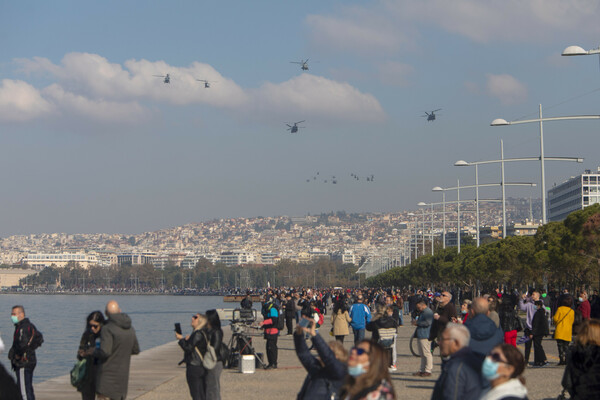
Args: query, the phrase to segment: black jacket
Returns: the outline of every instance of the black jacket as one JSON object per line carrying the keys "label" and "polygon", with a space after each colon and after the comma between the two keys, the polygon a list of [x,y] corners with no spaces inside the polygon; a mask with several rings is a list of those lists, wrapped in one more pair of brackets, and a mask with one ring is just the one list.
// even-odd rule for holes
{"label": "black jacket", "polygon": [[[86,374],[84,378],[77,388],[78,391],[84,391],[87,389],[95,391],[95,387],[96,373],[98,361],[93,355],[82,357],[78,354],[77,357],[80,360],[86,357]],[[82,335],[78,350],[87,351],[96,347],[96,340],[99,339],[99,334],[94,334],[88,327]]]}
{"label": "black jacket", "polygon": [[545,309],[541,308],[536,311],[532,320],[532,330],[531,334],[535,336],[545,336],[549,335],[549,331],[548,320],[546,316]]}
{"label": "black jacket", "polygon": [[213,330],[208,330],[207,335],[209,339],[211,345],[214,349],[217,356],[217,360],[225,363],[227,356],[224,351],[226,346],[223,343],[223,331],[220,329],[215,329]]}
{"label": "black jacket", "polygon": [[13,343],[8,355],[12,365],[13,369],[22,368],[34,368],[37,362],[35,350],[31,345],[31,341],[36,329],[35,325],[30,322],[28,318],[24,318],[24,319],[15,324],[15,330],[13,336]]}
{"label": "black jacket", "polygon": [[345,364],[335,358],[335,355],[319,334],[312,338],[313,344],[318,353],[322,363],[310,353],[302,334],[294,333],[294,342],[297,355],[302,364],[308,373],[297,397],[298,400],[305,399],[330,399],[332,394],[337,393],[343,384],[344,379],[347,374],[347,368]]}
{"label": "black jacket", "polygon": [[366,326],[366,330],[373,332],[372,333],[372,340],[377,341],[380,339],[379,333],[379,329],[384,328],[397,328],[398,324],[393,317],[389,317],[386,315],[384,315],[379,318],[373,321],[369,322]]}
{"label": "black jacket", "polygon": [[[206,330],[202,329],[197,329],[199,330],[194,330],[187,340],[184,338],[180,339],[178,343],[184,352],[184,360],[187,366],[203,366],[202,361],[195,349],[197,348],[202,355],[206,354],[207,346],[207,342],[206,340],[208,337]],[[222,340],[222,334],[221,337]]]}
{"label": "black jacket", "polygon": [[442,372],[435,384],[431,399],[434,400],[475,400],[479,399],[485,386],[490,385],[483,380],[480,372],[484,357],[472,352],[470,348],[465,347],[450,356],[450,359],[442,366]]}
{"label": "black jacket", "polygon": [[295,301],[292,299],[286,302],[284,306],[285,310],[285,316],[289,318],[295,316],[296,310]]}
{"label": "black jacket", "polygon": [[518,323],[517,318],[519,318],[517,313],[514,307],[510,308],[502,307],[499,312],[500,324],[501,329],[502,328],[503,332],[509,332],[518,329]]}
{"label": "black jacket", "polygon": [[563,387],[569,392],[571,399],[578,400],[596,399],[600,398],[600,347],[593,345],[585,346],[575,345],[568,354],[567,359],[567,363],[562,382]]}

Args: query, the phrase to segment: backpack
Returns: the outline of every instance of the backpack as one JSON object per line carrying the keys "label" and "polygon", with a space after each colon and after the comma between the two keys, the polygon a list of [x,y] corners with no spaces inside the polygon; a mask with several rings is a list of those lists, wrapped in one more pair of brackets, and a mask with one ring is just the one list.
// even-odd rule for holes
{"label": "backpack", "polygon": [[28,344],[31,350],[34,350],[40,347],[44,341],[42,333],[32,324],[31,325],[31,329],[33,329],[33,334],[32,334]]}
{"label": "backpack", "polygon": [[195,350],[199,356],[205,369],[212,370],[216,365],[218,360],[215,349],[210,343],[205,333],[202,332],[205,338],[207,345],[207,349],[204,357],[196,346]]}

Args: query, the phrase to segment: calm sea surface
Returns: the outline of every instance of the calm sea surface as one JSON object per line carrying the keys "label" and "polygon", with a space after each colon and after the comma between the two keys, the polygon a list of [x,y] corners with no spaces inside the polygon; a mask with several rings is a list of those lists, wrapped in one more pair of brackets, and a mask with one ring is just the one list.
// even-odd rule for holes
{"label": "calm sea surface", "polygon": [[12,305],[23,305],[26,311],[26,315],[44,335],[44,344],[36,351],[38,362],[34,374],[34,382],[39,382],[68,373],[76,360],[76,354],[81,336],[84,330],[87,315],[94,310],[104,310],[107,301],[114,299],[118,302],[122,310],[131,317],[142,351],[164,344],[175,339],[173,327],[175,322],[181,322],[184,333],[192,331],[189,325],[192,314],[215,308],[234,308],[238,305],[234,303],[224,303],[221,296],[114,295],[49,295],[4,294],[0,296],[0,334],[7,349],[0,355],[0,362],[9,370],[10,366],[7,356],[11,344],[14,327],[10,319]]}

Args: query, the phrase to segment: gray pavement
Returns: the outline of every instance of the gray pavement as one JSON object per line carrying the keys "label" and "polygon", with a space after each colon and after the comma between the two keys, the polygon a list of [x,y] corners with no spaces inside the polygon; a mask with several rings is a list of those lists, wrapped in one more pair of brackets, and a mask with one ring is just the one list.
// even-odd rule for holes
{"label": "gray pavement", "polygon": [[[263,400],[265,397],[287,399],[295,398],[306,375],[295,354],[292,337],[283,335],[278,339],[279,355],[279,368],[275,370],[258,370],[253,374],[242,374],[235,370],[224,370],[221,377],[222,399]],[[176,365],[183,355],[175,341],[146,351],[132,359],[129,395],[128,399],[153,400],[185,399],[190,398],[185,377],[185,367]],[[412,373],[419,369],[420,359],[411,355],[409,348],[409,341],[414,329],[411,325],[398,328],[397,348],[398,352],[398,371],[392,373],[392,379],[398,398],[408,398],[412,400],[429,399],[435,382],[439,375],[440,369],[439,352],[435,352],[433,376],[426,378],[413,377]],[[556,365],[558,361],[556,345],[553,340],[544,340],[544,347],[551,365],[541,368],[527,368],[525,374],[530,399],[555,399],[561,389],[560,383],[564,368]],[[36,393],[40,399],[73,399],[80,398],[64,376],[36,385]],[[258,333],[253,339],[256,351],[264,353],[266,343]],[[326,322],[319,332],[328,340],[333,338],[328,335],[330,327],[329,316],[325,316]],[[351,335],[346,338],[345,345],[348,349],[353,345]],[[226,339],[230,338],[230,328],[225,328]]]}

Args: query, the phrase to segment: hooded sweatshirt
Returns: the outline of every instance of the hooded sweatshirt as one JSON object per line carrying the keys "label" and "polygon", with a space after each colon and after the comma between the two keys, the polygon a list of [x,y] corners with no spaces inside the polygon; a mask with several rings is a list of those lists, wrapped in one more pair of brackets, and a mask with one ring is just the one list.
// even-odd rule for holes
{"label": "hooded sweatshirt", "polygon": [[130,363],[131,354],[138,354],[140,351],[138,341],[129,316],[123,313],[110,314],[108,320],[101,330],[100,340],[100,348],[95,351],[94,356],[98,358],[101,362],[97,371],[96,392],[112,399],[124,399],[127,397]]}
{"label": "hooded sweatshirt", "polygon": [[515,399],[527,399],[527,388],[516,378],[514,378],[496,387],[491,389],[483,394],[480,400],[492,400]]}
{"label": "hooded sweatshirt", "polygon": [[501,328],[497,327],[493,321],[485,315],[481,314],[478,314],[466,321],[464,325],[468,328],[471,336],[469,346],[473,352],[486,355],[497,345],[502,343],[504,338],[504,334]]}

